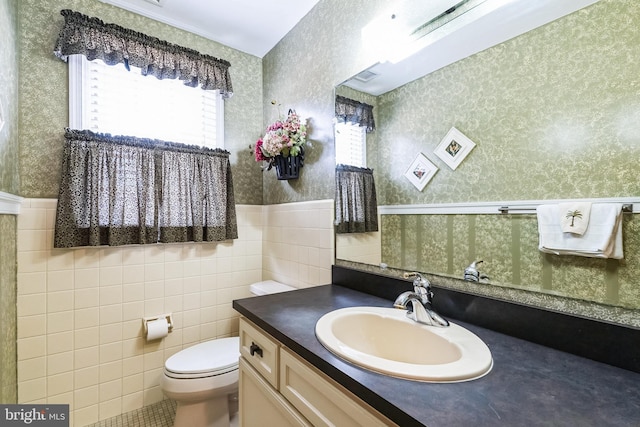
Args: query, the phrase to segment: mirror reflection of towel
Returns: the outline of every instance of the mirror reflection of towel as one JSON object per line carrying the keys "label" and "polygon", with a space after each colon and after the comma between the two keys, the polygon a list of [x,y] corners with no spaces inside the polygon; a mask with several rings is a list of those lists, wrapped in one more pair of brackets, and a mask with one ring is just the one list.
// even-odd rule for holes
{"label": "mirror reflection of towel", "polygon": [[560,222],[561,212],[558,204],[538,205],[537,212],[539,235],[539,251],[560,255],[573,255],[589,257],[623,259],[622,228],[621,224],[622,212],[622,203],[593,203],[591,210],[589,224],[586,231],[582,236],[571,233],[563,233]]}
{"label": "mirror reflection of towel", "polygon": [[567,232],[578,235],[584,235],[587,229],[589,222],[592,204],[591,202],[572,202],[568,203],[559,203],[560,219],[561,227],[563,232]]}

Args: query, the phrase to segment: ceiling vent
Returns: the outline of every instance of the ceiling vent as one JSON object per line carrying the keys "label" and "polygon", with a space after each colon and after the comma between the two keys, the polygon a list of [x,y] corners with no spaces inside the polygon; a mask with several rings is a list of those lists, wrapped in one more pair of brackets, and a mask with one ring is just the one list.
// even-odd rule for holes
{"label": "ceiling vent", "polygon": [[370,81],[378,76],[379,75],[369,70],[364,70],[358,74],[353,77],[355,79],[361,82],[365,83]]}

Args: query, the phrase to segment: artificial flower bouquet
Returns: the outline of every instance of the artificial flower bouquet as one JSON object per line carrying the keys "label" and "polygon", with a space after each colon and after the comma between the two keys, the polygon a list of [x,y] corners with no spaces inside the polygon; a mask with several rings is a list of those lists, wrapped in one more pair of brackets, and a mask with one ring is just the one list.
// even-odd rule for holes
{"label": "artificial flower bouquet", "polygon": [[268,162],[268,171],[274,166],[277,156],[287,157],[291,156],[294,157],[303,154],[303,147],[306,142],[307,132],[306,123],[303,122],[295,111],[290,109],[285,119],[280,116],[276,121],[267,127],[265,135],[256,142],[255,149],[255,160],[258,162]]}

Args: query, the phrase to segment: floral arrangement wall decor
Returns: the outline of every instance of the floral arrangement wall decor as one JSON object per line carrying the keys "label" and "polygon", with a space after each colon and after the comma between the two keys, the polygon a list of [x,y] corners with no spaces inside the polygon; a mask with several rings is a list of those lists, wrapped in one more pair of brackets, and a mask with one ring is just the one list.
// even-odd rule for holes
{"label": "floral arrangement wall decor", "polygon": [[[307,132],[306,121],[303,121],[295,111],[290,109],[285,119],[279,113],[279,118],[267,127],[265,135],[256,142],[254,153],[256,162],[267,162],[267,170],[275,167],[278,180],[297,179],[304,160],[304,146],[307,141]],[[276,105],[276,101],[272,101],[272,105]]]}
{"label": "floral arrangement wall decor", "polygon": [[419,153],[406,171],[404,175],[420,192],[433,177],[438,170],[438,169],[423,153]]}
{"label": "floral arrangement wall decor", "polygon": [[453,170],[455,170],[475,146],[476,144],[454,127],[452,127],[436,148],[434,152],[441,159]]}

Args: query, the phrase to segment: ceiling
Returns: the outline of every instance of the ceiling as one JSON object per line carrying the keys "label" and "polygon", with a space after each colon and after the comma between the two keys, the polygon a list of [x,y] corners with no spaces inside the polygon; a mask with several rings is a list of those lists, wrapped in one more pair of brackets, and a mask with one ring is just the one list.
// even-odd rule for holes
{"label": "ceiling", "polygon": [[[443,67],[592,4],[600,0],[430,0],[403,0],[389,2],[388,7],[379,17],[363,29],[363,49],[371,49],[372,57],[380,60],[367,69],[367,79],[349,79],[344,84],[355,89],[375,95],[380,95]],[[191,32],[262,59],[320,0],[99,0]],[[418,38],[405,46],[392,37],[399,30],[404,34],[418,27],[427,27]],[[407,47],[414,53],[404,59],[396,54]],[[454,8],[462,13],[449,21],[457,12],[443,20],[438,14],[446,15]],[[385,55],[384,51],[395,53],[396,59]]]}
{"label": "ceiling", "polygon": [[319,0],[99,0],[105,3],[111,4],[202,36],[241,51],[261,58],[265,55],[312,9]]}

